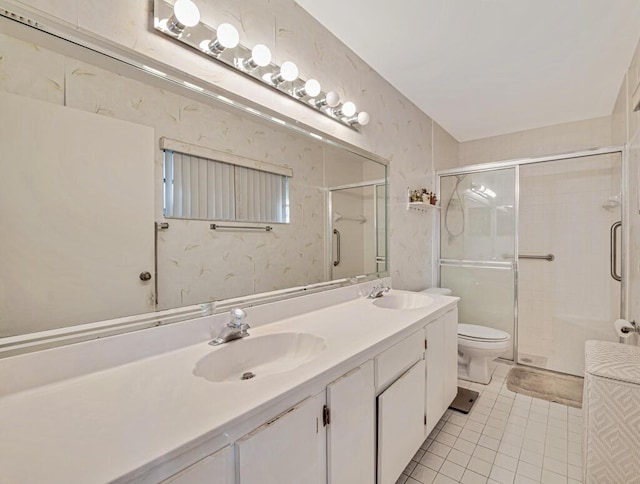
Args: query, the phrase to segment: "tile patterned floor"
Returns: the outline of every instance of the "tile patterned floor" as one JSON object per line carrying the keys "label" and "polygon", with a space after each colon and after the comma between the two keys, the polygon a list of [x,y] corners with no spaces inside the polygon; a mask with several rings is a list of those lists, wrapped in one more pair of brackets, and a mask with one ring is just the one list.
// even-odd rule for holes
{"label": "tile patterned floor", "polygon": [[459,385],[480,392],[480,396],[473,409],[467,416],[457,411],[448,410],[408,465],[396,484],[444,484],[451,483],[478,484],[488,483],[511,484],[547,483],[552,484],[572,484],[582,482],[582,410],[515,393],[507,389],[505,379],[511,365],[497,363],[491,383],[487,386],[459,380]]}

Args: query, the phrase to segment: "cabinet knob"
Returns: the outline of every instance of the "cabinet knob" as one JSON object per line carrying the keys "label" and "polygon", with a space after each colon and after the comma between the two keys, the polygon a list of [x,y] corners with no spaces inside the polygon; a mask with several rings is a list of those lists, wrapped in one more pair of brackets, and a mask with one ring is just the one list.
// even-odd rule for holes
{"label": "cabinet knob", "polygon": [[139,275],[140,280],[143,281],[149,281],[152,277],[151,273],[147,272],[141,272]]}

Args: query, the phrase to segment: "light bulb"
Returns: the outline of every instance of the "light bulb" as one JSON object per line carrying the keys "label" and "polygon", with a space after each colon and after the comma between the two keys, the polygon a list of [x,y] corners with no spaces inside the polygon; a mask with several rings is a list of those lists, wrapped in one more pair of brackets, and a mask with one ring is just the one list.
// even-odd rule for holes
{"label": "light bulb", "polygon": [[339,117],[346,117],[348,118],[354,116],[356,112],[356,107],[353,102],[347,101],[340,106],[333,109],[332,114]]}
{"label": "light bulb", "polygon": [[340,100],[340,99],[339,95],[335,92],[333,91],[329,91],[325,97],[326,105],[330,107],[335,107],[339,104]]}
{"label": "light bulb", "polygon": [[277,85],[284,81],[295,81],[298,77],[298,68],[293,62],[289,61],[285,61],[282,65],[280,69],[279,73],[271,75],[268,79],[272,84]]}
{"label": "light bulb", "polygon": [[239,34],[236,28],[232,25],[228,23],[223,23],[218,26],[217,31],[217,40],[222,47],[227,48],[235,48],[239,43]]}
{"label": "light bulb", "polygon": [[219,24],[215,39],[211,41],[205,40],[199,44],[201,49],[206,52],[211,54],[218,55],[228,48],[233,48],[237,46],[239,42],[239,34],[235,27],[227,23]]}
{"label": "light bulb", "polygon": [[305,82],[304,86],[294,90],[293,94],[297,97],[302,98],[300,97],[308,96],[314,98],[321,93],[321,85],[316,79],[310,79]]}
{"label": "light bulb", "polygon": [[325,97],[319,100],[317,100],[314,104],[317,108],[321,108],[327,106],[331,108],[335,107],[339,104],[340,98],[338,94],[333,91],[329,91],[331,92],[326,93]]}
{"label": "light bulb", "polygon": [[184,27],[192,27],[198,24],[200,20],[200,13],[196,4],[191,0],[176,0],[174,7],[174,15],[177,21]]}
{"label": "light bulb", "polygon": [[305,94],[311,97],[314,97],[319,95],[321,91],[321,86],[319,82],[314,79],[310,79],[305,82],[304,88]]}
{"label": "light bulb", "polygon": [[298,68],[295,63],[289,61],[285,61],[281,67],[280,74],[284,80],[289,81],[293,81],[297,79],[299,74]]}
{"label": "light bulb", "polygon": [[251,57],[243,63],[244,67],[248,69],[254,69],[258,67],[264,67],[270,64],[271,60],[271,52],[268,47],[262,44],[258,44],[254,46],[251,52]]}
{"label": "light bulb", "polygon": [[357,118],[357,123],[363,126],[367,125],[370,121],[370,116],[368,113],[363,111],[363,112],[358,113]]}
{"label": "light bulb", "polygon": [[192,27],[198,24],[200,19],[200,13],[198,7],[190,0],[176,0],[174,7],[173,14],[170,19],[161,22],[166,29],[175,35],[180,35],[186,27]]}
{"label": "light bulb", "polygon": [[344,120],[345,121],[351,125],[356,124],[360,124],[358,125],[364,126],[368,124],[370,120],[370,115],[366,112],[361,112],[356,115],[350,117]]}

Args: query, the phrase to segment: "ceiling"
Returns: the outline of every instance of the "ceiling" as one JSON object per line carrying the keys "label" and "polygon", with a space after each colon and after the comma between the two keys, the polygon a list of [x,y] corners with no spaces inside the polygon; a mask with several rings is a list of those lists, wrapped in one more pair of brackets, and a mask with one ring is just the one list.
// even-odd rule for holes
{"label": "ceiling", "polygon": [[630,63],[640,35],[640,0],[397,0],[295,0],[304,8],[407,97],[460,141],[464,141],[611,114],[619,88]]}

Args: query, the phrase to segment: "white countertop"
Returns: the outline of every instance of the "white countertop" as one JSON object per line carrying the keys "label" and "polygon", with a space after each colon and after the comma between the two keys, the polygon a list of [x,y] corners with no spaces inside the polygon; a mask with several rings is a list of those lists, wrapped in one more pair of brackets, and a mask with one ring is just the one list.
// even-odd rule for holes
{"label": "white countertop", "polygon": [[215,383],[192,374],[198,360],[217,349],[204,342],[101,371],[0,397],[0,483],[33,482],[100,482],[132,478],[161,461],[180,454],[202,442],[216,438],[219,446],[232,442],[225,432],[279,402],[289,404],[286,400],[298,397],[305,392],[317,392],[340,375],[370,358],[417,330],[425,323],[456,306],[457,297],[433,296],[434,303],[426,308],[406,310],[392,310],[375,307],[371,300],[360,298],[251,329],[251,336],[290,331],[311,333],[324,339],[326,347],[316,358],[290,371],[239,382]]}

